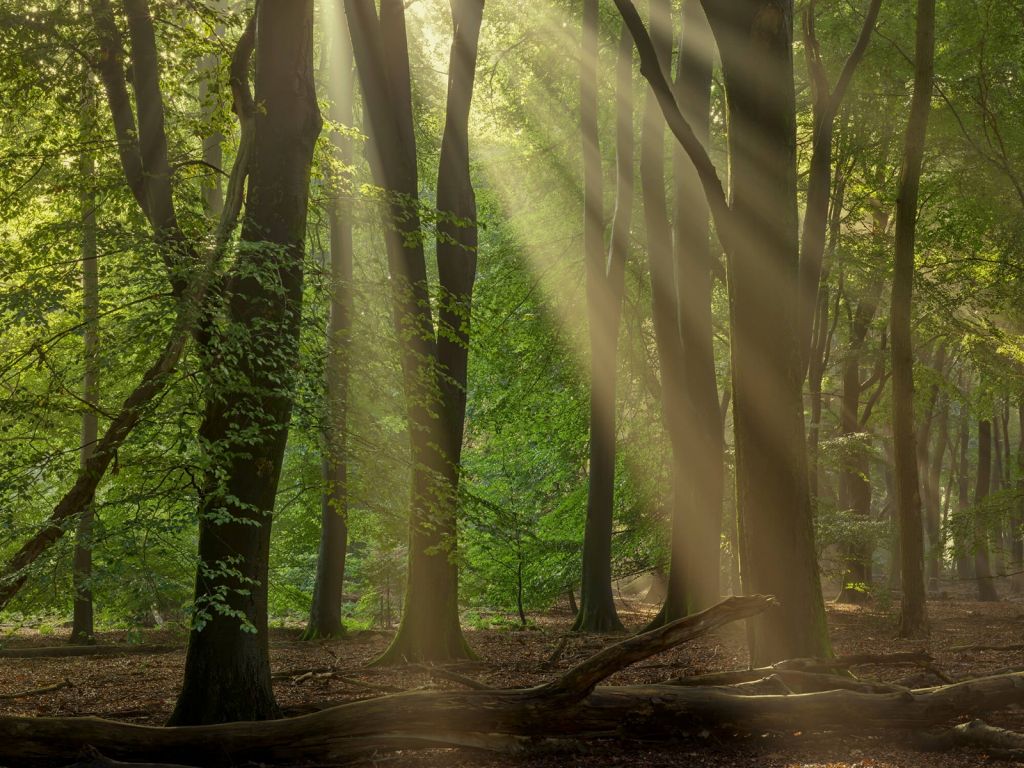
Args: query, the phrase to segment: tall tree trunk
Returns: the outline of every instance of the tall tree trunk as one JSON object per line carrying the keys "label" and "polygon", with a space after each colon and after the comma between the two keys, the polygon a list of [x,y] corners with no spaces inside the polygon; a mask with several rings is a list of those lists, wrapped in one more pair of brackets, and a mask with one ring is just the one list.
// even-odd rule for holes
{"label": "tall tree trunk", "polygon": [[798,330],[798,236],[795,122],[792,45],[793,7],[791,0],[740,0],[727,4],[703,2],[720,49],[729,107],[729,142],[734,232],[725,233],[732,246],[728,247],[738,514],[744,591],[777,595],[781,609],[749,622],[751,662],[758,665],[796,656],[828,656],[830,649],[815,550],[807,467],[802,396],[802,345]]}
{"label": "tall tree trunk", "polygon": [[732,380],[737,473],[737,497],[744,585],[748,591],[774,594],[780,599],[780,610],[751,622],[751,659],[758,664],[793,656],[823,656],[831,653],[818,572],[806,460],[802,395],[803,373],[797,324],[798,266],[795,99],[792,52],[792,4],[791,0],[742,0],[727,4],[702,2],[720,49],[729,104],[729,132],[732,203],[728,202],[715,166],[677,106],[654,46],[630,0],[614,0],[638,47],[643,75],[649,81],[671,129],[697,169],[720,239],[728,256],[732,329]]}
{"label": "tall tree trunk", "polygon": [[[81,257],[82,261],[84,369],[82,388],[83,411],[82,415],[80,457],[81,471],[85,471],[99,438],[98,423],[100,362],[99,351],[99,280],[97,254],[97,237],[95,179],[95,158],[90,150],[83,149],[79,158],[80,182],[82,186],[79,197],[81,224]],[[73,581],[74,595],[73,620],[70,641],[77,644],[94,642],[93,594],[91,585],[94,514],[94,494],[91,495],[77,521],[73,562]],[[95,109],[95,99],[91,77],[87,73],[83,84],[80,123],[80,132],[84,147],[88,145],[91,123]]]}
{"label": "tall tree trunk", "polygon": [[614,350],[622,295],[613,298],[604,258],[604,221],[601,156],[599,143],[598,98],[599,0],[584,0],[583,7],[580,76],[580,110],[584,187],[584,257],[586,268],[586,289],[591,351],[590,450],[588,496],[582,558],[582,577],[580,609],[572,627],[573,631],[598,632],[621,631],[623,627],[616,613],[611,585],[611,545],[613,524],[615,460],[615,393],[616,359]]}
{"label": "tall tree trunk", "polygon": [[[709,210],[696,171],[677,142],[673,148],[675,211],[673,223],[676,288],[679,303],[678,318],[682,343],[685,393],[692,407],[692,420],[686,429],[684,461],[688,476],[690,501],[679,510],[690,515],[683,523],[681,548],[676,542],[672,551],[682,550],[685,573],[685,610],[669,610],[678,604],[672,597],[673,581],[669,585],[670,594],[666,598],[666,621],[671,621],[705,609],[721,600],[720,572],[724,467],[724,438],[715,365],[712,296],[716,260],[711,251]],[[705,149],[710,144],[710,119],[713,58],[713,36],[700,0],[686,0],[683,7],[682,31],[674,85],[677,102]]]}
{"label": "tall tree trunk", "polygon": [[280,715],[271,688],[267,630],[267,584],[272,514],[290,420],[302,306],[304,245],[310,172],[314,145],[321,126],[313,79],[313,1],[264,0],[257,9],[255,72],[254,142],[240,252],[225,289],[225,307],[230,329],[219,345],[238,362],[226,378],[213,370],[201,434],[210,462],[199,512],[199,565],[196,581],[195,613],[186,657],[183,686],[170,722],[179,725],[271,718]]}
{"label": "tall tree trunk", "polygon": [[[666,601],[663,610],[652,623],[663,623],[667,615],[685,615],[691,585],[687,583],[686,551],[683,542],[693,533],[687,526],[694,517],[691,473],[688,463],[688,442],[692,442],[694,418],[684,375],[684,352],[680,330],[680,307],[673,256],[672,235],[667,210],[665,178],[665,123],[655,92],[648,91],[645,100],[640,165],[641,183],[652,297],[652,318],[661,371],[662,416],[670,443],[672,544]],[[666,73],[671,62],[672,44],[671,3],[666,0],[652,0],[650,4],[650,34],[661,72]]]}
{"label": "tall tree trunk", "polygon": [[[344,631],[341,615],[348,535],[348,461],[347,444],[349,375],[350,370],[354,251],[351,197],[342,177],[327,170],[333,186],[328,212],[330,247],[330,312],[328,324],[325,376],[326,418],[322,467],[321,532],[309,623],[302,637],[310,639],[340,636]],[[327,37],[336,47],[328,51],[327,80],[331,120],[345,127],[353,126],[354,74],[351,41],[340,0],[332,0],[323,10]],[[342,133],[333,133],[331,140],[336,159],[346,168],[352,165],[354,158],[352,139]]]}
{"label": "tall tree trunk", "polygon": [[981,506],[990,489],[992,464],[992,427],[990,419],[981,419],[978,428],[978,458],[977,481],[974,505],[974,576],[977,581],[978,591],[978,599],[982,601],[997,601],[998,597],[993,579],[989,560],[988,533],[981,512]]}
{"label": "tall tree trunk", "polygon": [[917,0],[917,13],[914,90],[904,146],[904,156],[896,202],[895,259],[890,314],[892,341],[892,385],[895,470],[899,515],[902,585],[900,636],[915,637],[928,633],[924,578],[922,514],[914,429],[913,388],[913,354],[911,334],[911,316],[916,230],[920,181],[934,78],[934,54],[935,0]]}
{"label": "tall tree trunk", "polygon": [[[434,328],[418,207],[419,186],[404,3],[400,0],[382,0],[379,17],[373,0],[344,0],[371,140],[369,159],[376,182],[390,193],[386,238],[396,333],[401,342],[402,369],[407,402],[412,472],[408,580],[401,623],[393,642],[376,663],[383,664],[407,661],[441,661],[472,656],[459,627],[456,550],[456,511],[468,357],[469,303],[475,272],[476,245],[475,206],[468,172],[468,124],[483,3],[479,0],[452,3],[454,33],[449,74],[448,106],[438,184],[439,218],[444,222],[439,231],[438,263],[442,295],[440,333]],[[467,227],[461,217],[474,219]]]}
{"label": "tall tree trunk", "polygon": [[614,504],[617,345],[624,287],[624,270],[629,250],[633,208],[634,172],[632,41],[624,26],[620,35],[616,69],[616,193],[611,242],[606,263],[603,254],[603,202],[597,116],[597,3],[585,8],[585,54],[581,63],[581,120],[584,162],[585,254],[591,353],[590,454],[587,518],[584,546],[582,608],[576,615],[573,630],[595,632],[622,630],[611,594],[610,545]]}

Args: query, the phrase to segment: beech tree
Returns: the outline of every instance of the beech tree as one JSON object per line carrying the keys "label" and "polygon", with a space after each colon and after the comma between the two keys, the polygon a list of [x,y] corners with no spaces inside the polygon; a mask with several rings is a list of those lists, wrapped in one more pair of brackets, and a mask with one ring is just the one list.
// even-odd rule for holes
{"label": "beech tree", "polygon": [[378,663],[395,663],[405,660],[439,661],[471,656],[459,626],[456,548],[456,515],[465,411],[471,296],[476,273],[477,240],[475,199],[469,174],[468,126],[483,5],[482,0],[457,0],[452,3],[453,39],[450,56],[448,98],[438,177],[438,269],[440,281],[439,325],[435,328],[423,248],[412,97],[404,5],[398,0],[384,0],[379,13],[372,2],[361,0],[344,1],[372,144],[369,157],[375,181],[386,192],[389,224],[385,239],[391,278],[394,324],[400,341],[412,465],[409,562],[405,605],[398,634]]}

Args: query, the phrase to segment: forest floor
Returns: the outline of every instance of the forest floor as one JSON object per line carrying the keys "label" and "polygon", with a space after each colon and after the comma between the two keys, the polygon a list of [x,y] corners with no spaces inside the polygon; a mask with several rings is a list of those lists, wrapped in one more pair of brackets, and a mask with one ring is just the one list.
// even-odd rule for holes
{"label": "forest floor", "polygon": [[[783,734],[695,735],[672,744],[595,744],[583,754],[512,758],[452,750],[394,753],[367,760],[368,765],[407,765],[419,768],[553,768],[557,766],[765,766],[769,768],[887,768],[904,767],[959,768],[997,763],[981,753],[967,750],[928,754],[905,746],[916,734],[895,732],[887,736],[855,736],[793,732]],[[857,676],[918,687],[940,684],[937,674],[955,680],[1024,667],[1024,598],[1007,598],[998,603],[973,603],[966,588],[950,587],[942,598],[929,601],[932,635],[926,643],[895,639],[895,607],[828,605],[829,620],[835,652],[842,654],[927,650],[936,658],[932,671],[916,667],[856,667]],[[157,725],[170,715],[183,669],[183,631],[144,630],[143,643],[181,646],[181,650],[107,657],[0,659],[0,714],[35,716],[94,716]],[[271,647],[275,693],[286,714],[306,713],[326,703],[339,703],[419,687],[458,685],[431,677],[428,670],[404,668],[383,670],[365,665],[386,647],[391,632],[363,631],[332,642],[301,642],[298,629],[273,629]],[[493,687],[517,687],[540,683],[621,637],[570,636],[557,663],[546,665],[572,621],[568,611],[555,611],[536,618],[532,630],[467,629],[467,638],[481,660],[457,666],[456,671]],[[747,664],[742,625],[733,625],[618,673],[608,684],[658,682],[672,677],[741,668]],[[67,639],[59,630],[44,636],[35,630],[7,628],[5,647],[54,646]],[[620,615],[630,627],[639,628],[653,608],[637,601],[623,600]],[[995,713],[986,722],[1024,731],[1024,708]],[[101,644],[125,643],[126,633],[109,632],[97,638]],[[7,697],[64,682],[68,684],[49,692]],[[1016,650],[984,650],[978,647],[1017,645]]]}

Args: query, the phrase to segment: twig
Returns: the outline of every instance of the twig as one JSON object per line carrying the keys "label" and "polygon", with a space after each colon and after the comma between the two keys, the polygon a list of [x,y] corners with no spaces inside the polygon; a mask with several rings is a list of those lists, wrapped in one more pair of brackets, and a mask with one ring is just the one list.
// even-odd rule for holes
{"label": "twig", "polygon": [[0,699],[7,700],[35,695],[52,692],[66,688],[75,687],[66,677],[63,681],[43,687],[14,693],[0,694]]}
{"label": "twig", "polygon": [[492,687],[485,684],[470,677],[448,669],[431,665],[414,664],[409,666],[410,670],[424,671],[433,678],[443,679],[458,683],[474,690],[492,690]]}

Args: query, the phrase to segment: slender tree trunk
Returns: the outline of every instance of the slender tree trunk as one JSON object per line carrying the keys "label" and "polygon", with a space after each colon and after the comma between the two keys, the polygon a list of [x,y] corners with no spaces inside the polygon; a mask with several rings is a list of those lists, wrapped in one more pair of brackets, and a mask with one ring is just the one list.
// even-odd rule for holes
{"label": "slender tree trunk", "polygon": [[934,54],[935,0],[917,0],[917,15],[914,91],[905,139],[904,156],[896,204],[895,260],[890,315],[892,338],[892,384],[895,470],[900,526],[902,587],[900,635],[906,637],[922,636],[928,630],[924,579],[922,514],[914,429],[913,396],[913,355],[911,333],[911,316],[916,230],[920,181],[934,78]]}
{"label": "slender tree trunk", "polygon": [[938,412],[938,428],[930,458],[926,484],[925,524],[927,533],[927,565],[928,589],[932,592],[937,592],[943,558],[943,542],[941,534],[941,476],[949,435],[949,399],[944,397]]}
{"label": "slender tree trunk", "polygon": [[993,579],[989,559],[988,536],[980,508],[990,489],[992,464],[992,427],[990,419],[981,419],[978,428],[978,458],[977,481],[974,505],[974,576],[977,581],[978,591],[978,599],[982,601],[998,601],[998,596]]}
{"label": "slender tree trunk", "polygon": [[742,572],[745,592],[776,595],[781,609],[749,622],[751,662],[756,665],[796,656],[826,656],[831,654],[816,557],[808,479],[802,396],[802,350],[798,329],[798,237],[795,102],[792,53],[793,3],[789,0],[738,0],[729,4],[703,2],[720,49],[728,100],[733,233],[726,231],[732,328],[732,360],[738,515]]}
{"label": "slender tree trunk", "polygon": [[[96,194],[93,186],[95,182],[95,159],[91,151],[83,150],[79,159],[80,182],[82,187],[79,197],[81,224],[81,252],[82,264],[84,367],[82,394],[85,409],[82,414],[80,455],[81,471],[85,472],[99,437],[98,422],[100,362],[99,351],[99,280],[97,254]],[[94,642],[93,594],[91,585],[94,514],[94,494],[92,494],[77,521],[73,562],[73,581],[74,595],[73,620],[70,641],[77,644]],[[87,75],[83,84],[80,126],[83,143],[88,144],[91,123],[95,109],[95,99],[91,78]]]}
{"label": "slender tree trunk", "polygon": [[[303,638],[312,639],[340,636],[344,631],[341,615],[348,535],[348,460],[347,443],[349,375],[350,368],[354,253],[351,197],[342,177],[327,171],[334,185],[328,211],[330,246],[330,311],[327,333],[325,396],[326,423],[322,467],[321,531],[316,578],[312,598],[310,618]],[[331,120],[343,126],[353,126],[354,75],[351,42],[340,0],[334,0],[324,10],[328,38],[337,48],[328,52],[327,76]],[[331,138],[336,159],[346,168],[352,165],[354,158],[352,138],[336,132]]]}
{"label": "slender tree trunk", "polygon": [[604,260],[604,223],[601,154],[599,144],[598,103],[599,0],[583,0],[582,49],[580,71],[580,109],[584,186],[584,258],[586,266],[586,286],[591,355],[590,452],[588,495],[582,558],[581,606],[573,625],[573,631],[598,632],[621,631],[623,627],[617,616],[611,586],[611,545],[613,525],[615,461],[615,411],[616,345],[621,293],[614,297]]}
{"label": "slender tree trunk", "polygon": [[1011,537],[1012,568],[1011,589],[1014,595],[1024,592],[1024,548],[1024,400],[1018,399],[1017,406],[1020,430],[1017,457],[1017,480],[1016,485],[1018,496],[1012,516],[1010,533]]}
{"label": "slender tree trunk", "polygon": [[302,305],[304,243],[310,172],[314,145],[321,126],[313,79],[313,1],[264,0],[258,7],[255,60],[254,150],[250,169],[246,212],[241,235],[243,245],[225,289],[225,306],[231,333],[221,340],[227,354],[237,355],[235,369],[225,382],[211,369],[210,392],[201,432],[210,463],[200,508],[199,552],[194,619],[186,657],[183,686],[170,722],[179,725],[271,718],[280,715],[271,688],[267,630],[267,583],[272,515],[290,419]]}
{"label": "slender tree trunk", "polygon": [[[993,453],[993,462],[990,486],[990,493],[1000,492],[1004,487],[1003,466],[1004,468],[1002,431],[998,403],[994,410],[994,417],[992,421]],[[1006,575],[1006,562],[1004,544],[1004,522],[1001,515],[993,524],[994,528],[990,533],[990,538],[995,576],[1002,577]]]}

